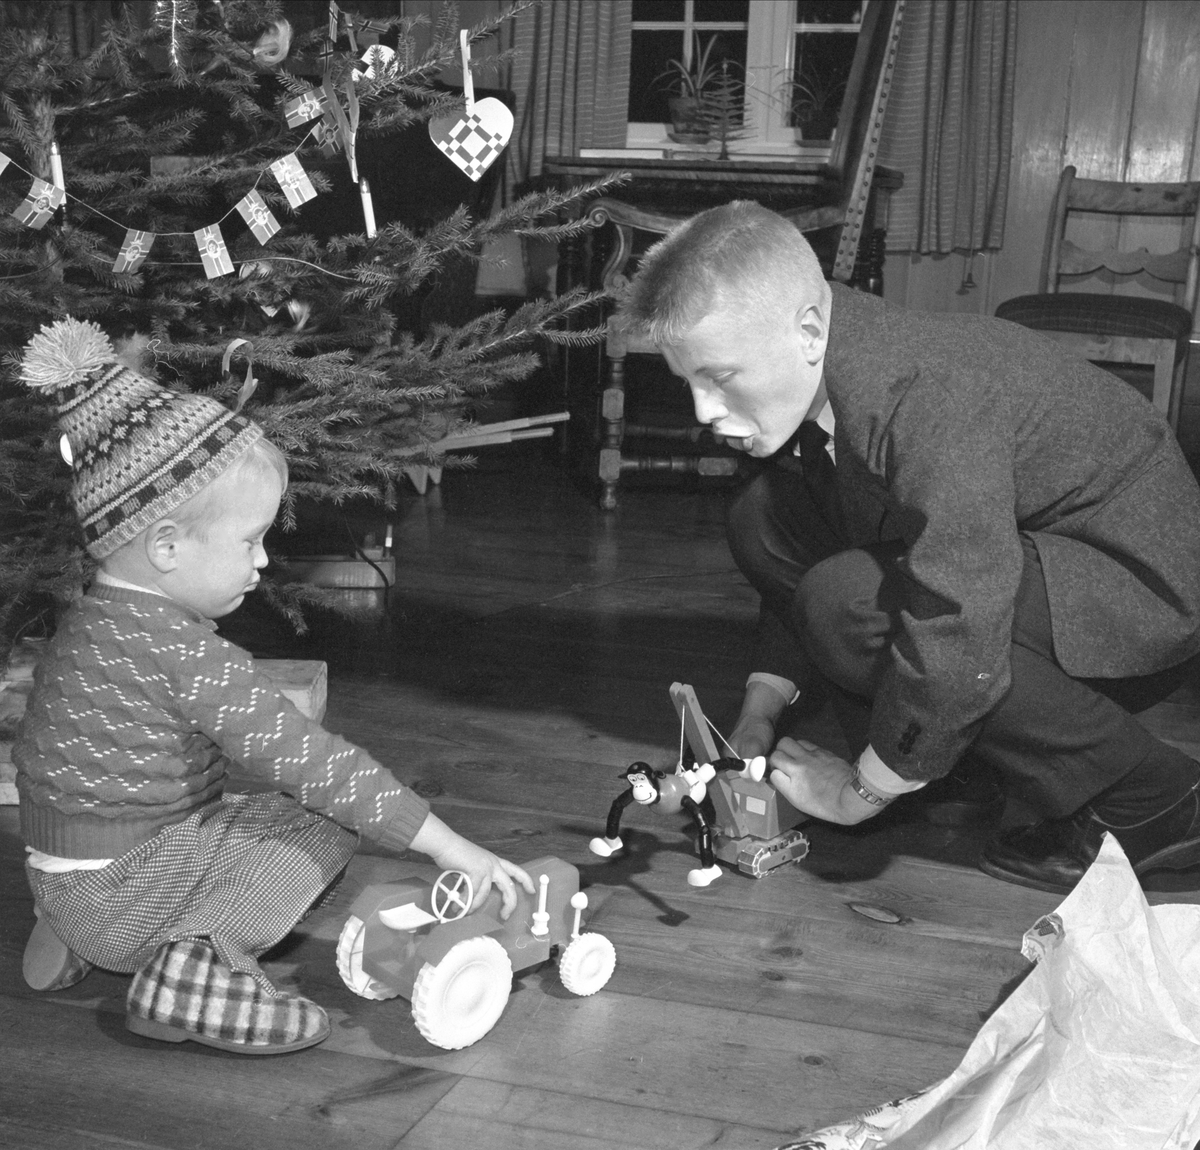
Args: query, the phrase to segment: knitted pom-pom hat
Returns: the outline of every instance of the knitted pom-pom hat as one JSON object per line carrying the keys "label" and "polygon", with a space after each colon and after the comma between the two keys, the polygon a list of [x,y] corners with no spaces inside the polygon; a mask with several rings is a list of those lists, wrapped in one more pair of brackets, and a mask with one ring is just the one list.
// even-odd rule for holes
{"label": "knitted pom-pom hat", "polygon": [[207,396],[172,391],[122,365],[106,335],[95,324],[68,318],[43,327],[26,347],[19,377],[34,390],[55,394],[60,425],[69,444],[73,476],[72,497],[90,555],[99,560],[107,556],[214,480],[263,435],[259,426]]}

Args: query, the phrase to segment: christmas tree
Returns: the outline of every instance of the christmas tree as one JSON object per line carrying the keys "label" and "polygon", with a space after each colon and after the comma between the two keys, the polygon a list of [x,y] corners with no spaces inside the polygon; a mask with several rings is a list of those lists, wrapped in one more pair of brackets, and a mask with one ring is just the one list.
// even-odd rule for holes
{"label": "christmas tree", "polygon": [[[447,461],[437,444],[469,420],[471,403],[498,384],[526,379],[538,367],[537,341],[588,343],[600,334],[587,326],[596,298],[578,291],[422,331],[405,330],[406,304],[454,261],[477,257],[487,240],[508,233],[558,240],[586,224],[557,222],[559,208],[594,189],[527,195],[486,218],[472,219],[463,207],[423,230],[382,219],[374,226],[369,189],[352,187],[359,210],[329,235],[306,234],[293,209],[357,177],[356,159],[391,132],[436,117],[463,120],[465,96],[437,85],[439,71],[461,59],[457,12],[448,4],[426,50],[417,52],[414,20],[398,17],[367,20],[331,2],[328,22],[295,35],[279,4],[250,0],[209,3],[157,2],[152,21],[140,25],[123,6],[86,55],[75,52],[59,26],[59,4],[6,4],[0,38],[0,383],[0,645],[49,601],[69,599],[86,579],[88,565],[68,503],[69,470],[60,457],[51,408],[15,382],[20,350],[41,325],[67,314],[99,323],[130,363],[170,387],[207,392],[247,412],[288,455],[293,476],[282,518],[290,526],[298,499],[340,502],[362,495],[390,506],[406,467]],[[515,5],[498,20],[471,29],[466,44],[478,44],[523,5]],[[303,591],[294,587],[275,598],[298,622]]]}

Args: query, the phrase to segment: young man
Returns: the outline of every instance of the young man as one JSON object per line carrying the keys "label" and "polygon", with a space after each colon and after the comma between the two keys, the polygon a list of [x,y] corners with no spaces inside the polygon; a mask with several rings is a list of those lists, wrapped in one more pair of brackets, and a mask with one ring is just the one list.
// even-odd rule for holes
{"label": "young man", "polygon": [[784,707],[822,678],[829,684],[856,758],[853,765],[811,744],[782,739],[771,756],[772,782],[796,806],[817,817],[848,825],[873,816],[899,796],[946,775],[969,753],[996,768],[1006,789],[1044,816],[1040,822],[1003,833],[985,848],[981,866],[998,878],[1049,890],[1069,890],[1092,861],[1105,831],[1113,831],[1138,871],[1200,862],[1200,764],[1151,736],[1131,715],[1173,690],[1200,649],[1200,492],[1165,420],[1130,387],[1031,331],[988,317],[908,313],[824,279],[809,245],[785,220],[755,204],[740,201],[688,220],[647,254],[625,306],[625,322],[652,339],[692,391],[698,420],[766,465],[730,508],[729,536],[735,559],[763,598],[755,663],[733,740],[745,756],[771,750]]}

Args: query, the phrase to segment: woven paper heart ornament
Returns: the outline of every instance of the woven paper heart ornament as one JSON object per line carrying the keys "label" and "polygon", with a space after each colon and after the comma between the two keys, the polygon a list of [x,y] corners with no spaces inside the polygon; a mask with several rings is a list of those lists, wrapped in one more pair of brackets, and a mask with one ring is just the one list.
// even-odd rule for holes
{"label": "woven paper heart ornament", "polygon": [[439,149],[473,180],[477,181],[502,152],[511,136],[514,125],[514,115],[500,100],[488,97],[475,103],[471,112],[433,118],[429,123],[430,136]]}
{"label": "woven paper heart ornament", "polygon": [[477,181],[499,156],[511,137],[515,119],[509,108],[499,100],[491,97],[475,102],[466,30],[460,33],[463,67],[465,112],[432,118],[429,123],[430,136],[436,146],[472,180]]}

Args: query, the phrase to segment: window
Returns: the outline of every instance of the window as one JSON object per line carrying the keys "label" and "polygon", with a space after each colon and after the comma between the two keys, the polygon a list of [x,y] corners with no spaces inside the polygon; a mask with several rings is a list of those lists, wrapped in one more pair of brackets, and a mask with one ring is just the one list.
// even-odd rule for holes
{"label": "window", "polygon": [[674,124],[668,101],[673,92],[672,76],[680,67],[694,75],[698,64],[706,65],[710,86],[732,81],[745,87],[744,109],[729,144],[730,151],[754,154],[789,154],[811,146],[828,148],[852,62],[865,0],[632,0],[632,41],[627,143],[631,147],[715,147],[676,116]]}

